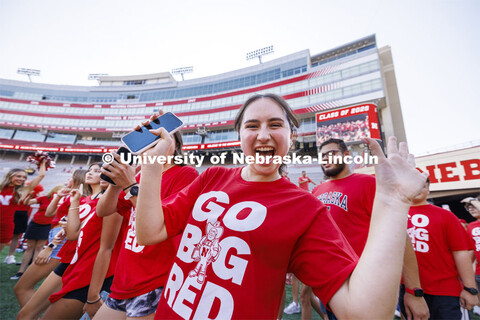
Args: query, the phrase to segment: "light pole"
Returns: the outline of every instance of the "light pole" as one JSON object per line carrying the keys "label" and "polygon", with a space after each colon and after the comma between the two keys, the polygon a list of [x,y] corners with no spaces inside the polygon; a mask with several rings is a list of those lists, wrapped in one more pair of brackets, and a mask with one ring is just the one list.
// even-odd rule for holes
{"label": "light pole", "polygon": [[267,47],[255,50],[256,51],[248,52],[246,55],[246,60],[250,60],[255,58],[258,57],[260,65],[262,62],[261,57],[265,55],[270,54],[274,52],[273,47],[273,45]]}
{"label": "light pole", "polygon": [[182,81],[184,81],[184,73],[192,73],[193,71],[193,66],[188,66],[190,67],[185,67],[175,68],[171,70],[172,74],[181,74],[182,78]]}
{"label": "light pole", "polygon": [[31,77],[32,76],[40,76],[41,71],[36,69],[20,68],[17,69],[17,74],[23,74],[28,76],[30,82],[32,82]]}
{"label": "light pole", "polygon": [[95,80],[99,81],[99,78],[103,76],[108,76],[108,74],[104,73],[95,73],[93,74],[89,74],[88,76],[88,80]]}

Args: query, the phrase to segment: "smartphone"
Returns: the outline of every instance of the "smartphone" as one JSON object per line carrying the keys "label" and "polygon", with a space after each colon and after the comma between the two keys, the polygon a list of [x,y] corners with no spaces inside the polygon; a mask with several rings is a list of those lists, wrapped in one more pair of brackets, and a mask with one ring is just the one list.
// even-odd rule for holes
{"label": "smartphone", "polygon": [[151,121],[149,127],[142,126],[139,130],[135,130],[129,133],[121,138],[122,141],[132,154],[140,154],[155,145],[162,136],[157,136],[151,133],[149,130],[164,127],[169,133],[173,133],[179,130],[183,125],[183,123],[177,116],[170,112],[164,114],[155,120]]}
{"label": "smartphone", "polygon": [[[122,154],[126,155],[131,153],[130,152],[127,148],[126,148],[122,146],[116,152],[122,157]],[[115,184],[111,178],[102,173],[100,177],[102,179],[106,181],[111,184],[115,185]],[[129,165],[132,165],[133,163],[133,157],[130,157],[130,160]],[[128,157],[124,155],[123,159],[128,159]],[[105,170],[110,172],[110,170],[106,169]],[[117,163],[119,162],[115,159],[115,160]]]}

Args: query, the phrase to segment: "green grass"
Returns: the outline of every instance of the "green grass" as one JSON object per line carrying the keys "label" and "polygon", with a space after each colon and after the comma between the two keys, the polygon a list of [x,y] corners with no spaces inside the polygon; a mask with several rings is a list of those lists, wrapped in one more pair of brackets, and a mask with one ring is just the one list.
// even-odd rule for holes
{"label": "green grass", "polygon": [[[16,265],[8,265],[3,263],[4,260],[8,253],[8,247],[5,247],[0,254],[0,319],[10,320],[11,319],[16,319],[16,315],[18,314],[20,308],[16,299],[13,292],[13,288],[16,283],[16,280],[10,280],[10,277],[16,273],[17,273],[20,266]],[[17,262],[20,262],[23,254],[21,253],[16,253],[15,256]]]}
{"label": "green grass", "polygon": [[[292,301],[292,292],[291,285],[286,285],[286,298],[285,307],[289,305]],[[288,315],[289,314],[283,313],[282,319],[285,320],[300,320],[301,318],[301,313]],[[317,320],[322,320],[318,313],[317,313],[312,308],[312,319]],[[298,298],[300,302],[300,295]],[[300,287],[299,291],[302,288]]]}

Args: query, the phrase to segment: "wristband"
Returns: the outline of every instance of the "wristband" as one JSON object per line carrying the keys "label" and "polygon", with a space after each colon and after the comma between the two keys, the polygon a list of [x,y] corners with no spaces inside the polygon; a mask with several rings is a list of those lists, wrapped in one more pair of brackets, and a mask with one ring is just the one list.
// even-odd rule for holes
{"label": "wristband", "polygon": [[91,301],[87,300],[86,303],[89,304],[94,304],[100,301],[101,299],[101,298],[100,296],[97,300],[93,301]]}
{"label": "wristband", "polygon": [[134,183],[123,189],[124,192],[131,187],[137,184],[137,182]]}
{"label": "wristband", "polygon": [[472,288],[464,286],[464,290],[468,292],[473,295],[477,295],[478,294],[478,290],[476,288]]}
{"label": "wristband", "polygon": [[49,248],[54,249],[58,246],[56,245],[52,242],[50,242],[47,246]]}
{"label": "wristband", "polygon": [[70,208],[68,209],[71,210],[79,209],[79,206],[76,207]]}
{"label": "wristband", "polygon": [[423,289],[419,288],[410,289],[405,286],[405,292],[406,292],[414,296],[419,297],[423,297],[424,295]]}

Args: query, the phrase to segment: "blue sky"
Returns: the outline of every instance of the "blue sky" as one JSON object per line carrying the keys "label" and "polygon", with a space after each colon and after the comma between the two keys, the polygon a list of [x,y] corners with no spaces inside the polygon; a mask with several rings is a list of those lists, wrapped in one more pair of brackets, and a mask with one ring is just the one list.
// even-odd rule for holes
{"label": "blue sky", "polygon": [[476,92],[480,87],[480,64],[476,61],[480,56],[480,1],[426,0],[385,1],[379,0],[359,1],[334,0],[261,1],[257,0],[229,1],[198,1],[182,0],[176,1],[118,0],[112,1],[0,0],[0,78],[28,81],[26,77],[15,73],[18,67],[41,69],[41,77],[33,78],[35,82],[76,85],[97,85],[87,79],[89,73],[107,73],[111,75],[133,75],[169,71],[174,68],[193,65],[195,72],[184,77],[196,78],[238,69],[255,64],[257,60],[245,61],[245,53],[270,45],[274,45],[275,53],[263,58],[269,60],[306,49],[315,54],[371,34],[376,34],[378,47],[391,45],[408,142],[412,153],[420,154],[471,141],[480,141],[480,98]]}

